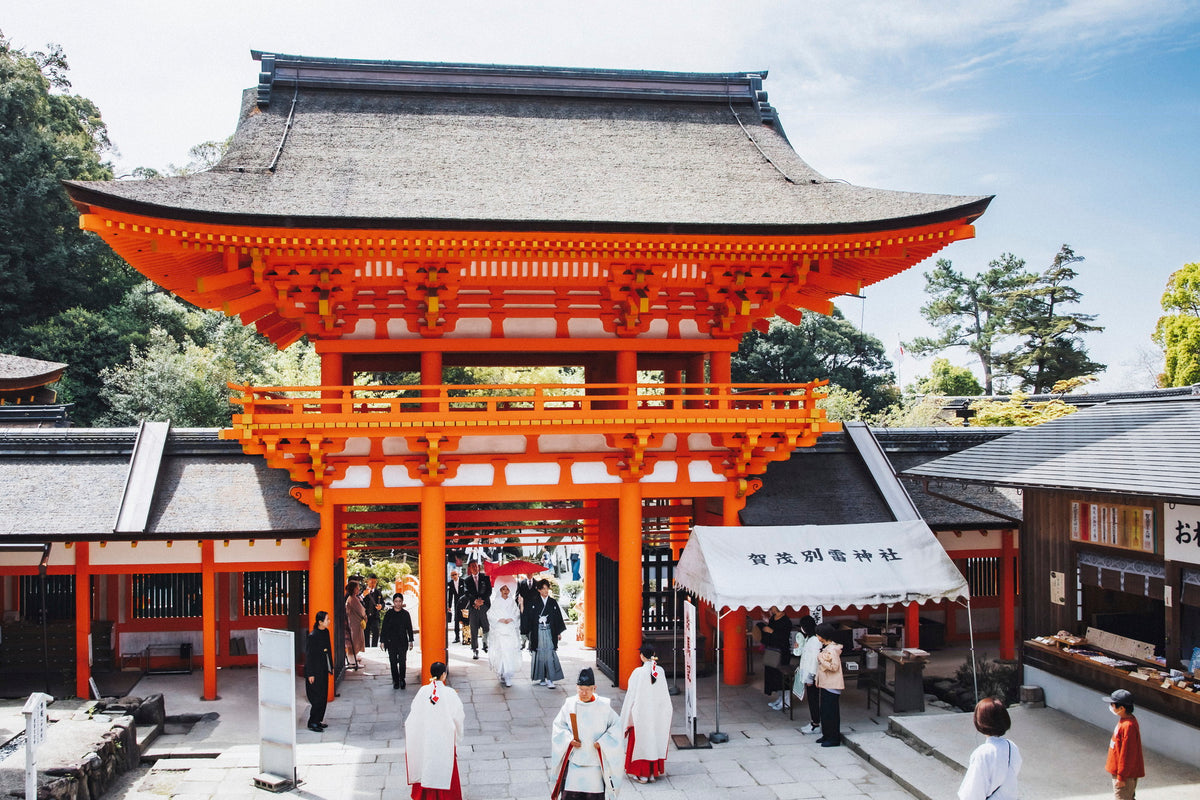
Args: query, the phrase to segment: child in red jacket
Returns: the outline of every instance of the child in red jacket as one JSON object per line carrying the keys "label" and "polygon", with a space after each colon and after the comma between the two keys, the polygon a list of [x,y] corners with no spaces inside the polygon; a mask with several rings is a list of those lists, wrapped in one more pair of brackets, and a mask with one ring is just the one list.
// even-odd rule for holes
{"label": "child in red jacket", "polygon": [[1110,709],[1119,719],[1110,741],[1105,768],[1113,776],[1114,797],[1118,800],[1134,800],[1138,779],[1145,775],[1139,725],[1134,716],[1134,707],[1132,694],[1126,690],[1119,689],[1103,699],[1110,704]]}

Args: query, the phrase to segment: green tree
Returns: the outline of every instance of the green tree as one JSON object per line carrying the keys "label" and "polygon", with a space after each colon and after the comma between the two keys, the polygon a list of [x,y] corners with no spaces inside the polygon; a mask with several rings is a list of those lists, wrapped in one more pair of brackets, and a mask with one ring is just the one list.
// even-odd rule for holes
{"label": "green tree", "polygon": [[989,263],[988,269],[973,278],[955,271],[950,260],[938,259],[933,271],[925,273],[926,293],[931,297],[920,309],[922,316],[941,332],[936,338],[919,337],[904,345],[917,356],[939,353],[950,347],[964,347],[979,359],[983,375],[983,389],[986,394],[992,394],[999,345],[1004,336],[1010,302],[1007,296],[1023,284],[1025,262],[1007,253]]}
{"label": "green tree", "polygon": [[751,330],[743,338],[732,360],[732,375],[735,382],[796,383],[827,379],[834,385],[862,395],[869,413],[879,412],[897,400],[891,363],[880,340],[858,329],[836,308],[831,316],[807,312],[798,326],[779,319],[772,320],[768,333]]}
{"label": "green tree", "polygon": [[972,427],[1003,427],[1032,426],[1075,413],[1079,409],[1057,398],[1049,401],[1029,403],[1027,396],[1018,392],[1005,401],[982,399],[971,404],[970,409],[976,413],[969,422]]}
{"label": "green tree", "polygon": [[1158,321],[1153,337],[1155,342],[1165,351],[1165,367],[1159,383],[1165,387],[1186,386],[1200,381],[1200,263],[1188,263],[1171,275],[1161,301],[1164,314]]}
{"label": "green tree", "polygon": [[983,394],[983,387],[968,368],[952,365],[947,358],[937,358],[932,362],[930,375],[918,380],[914,388],[916,394],[958,397],[976,396]]}
{"label": "green tree", "polygon": [[68,93],[67,64],[61,49],[25,53],[0,34],[0,350],[35,357],[32,352],[12,346],[10,341],[23,327],[39,324],[67,310],[76,308],[97,311],[117,302],[139,278],[99,238],[79,230],[78,217],[60,182],[64,180],[101,180],[113,178],[112,167],[101,159],[110,145],[98,108],[86,98]]}
{"label": "green tree", "polygon": [[1018,379],[1021,387],[1035,394],[1045,393],[1058,381],[1102,372],[1106,367],[1090,359],[1082,342],[1081,335],[1104,329],[1092,324],[1096,316],[1065,311],[1066,306],[1078,303],[1083,295],[1070,284],[1079,276],[1071,265],[1084,261],[1065,243],[1056,255],[1051,266],[1041,274],[1029,274],[1022,277],[1020,286],[1008,292],[1005,331],[1018,337],[1021,343],[998,357],[1006,373]]}

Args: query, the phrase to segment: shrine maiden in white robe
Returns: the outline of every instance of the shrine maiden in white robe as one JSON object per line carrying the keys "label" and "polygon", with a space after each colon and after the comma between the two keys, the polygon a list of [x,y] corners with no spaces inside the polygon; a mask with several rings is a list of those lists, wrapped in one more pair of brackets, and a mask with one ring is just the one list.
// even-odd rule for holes
{"label": "shrine maiden in white robe", "polygon": [[[596,696],[592,702],[584,703],[577,697],[568,697],[554,721],[552,729],[552,763],[558,770],[566,757],[568,762],[563,790],[591,793],[603,792],[606,800],[616,798],[622,784],[622,754],[620,720],[607,698]],[[570,749],[570,745],[574,738],[571,725],[571,713],[576,713],[579,738],[583,747]]]}
{"label": "shrine maiden in white robe", "polygon": [[[507,599],[502,598],[498,592],[492,596],[492,605],[488,612],[490,630],[488,638],[489,650],[489,662],[492,669],[505,684],[510,684],[512,677],[521,669],[522,657],[520,638],[520,613],[514,595],[511,591]],[[500,622],[508,618],[508,623]]]}
{"label": "shrine maiden in white robe", "polygon": [[[426,789],[450,789],[456,760],[456,746],[463,734],[465,717],[464,707],[456,691],[440,681],[431,681],[420,688],[415,695],[404,726],[405,736],[407,779],[409,784],[419,784]],[[436,704],[429,702],[435,689],[439,700]]]}
{"label": "shrine maiden in white robe", "polygon": [[[647,661],[631,672],[620,716],[621,734],[633,727],[635,734],[633,751],[629,754],[632,760],[658,761],[667,759],[673,709],[664,671],[652,661]],[[657,681],[651,682],[651,672],[657,669]]]}

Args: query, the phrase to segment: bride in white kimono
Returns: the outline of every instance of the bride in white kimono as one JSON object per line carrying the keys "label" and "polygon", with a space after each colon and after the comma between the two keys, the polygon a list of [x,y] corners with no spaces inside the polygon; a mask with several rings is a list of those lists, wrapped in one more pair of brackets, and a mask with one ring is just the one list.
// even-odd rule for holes
{"label": "bride in white kimono", "polygon": [[489,637],[489,660],[492,670],[496,672],[502,685],[512,687],[511,679],[520,668],[522,661],[520,637],[520,614],[510,580],[498,583],[499,598],[493,597],[491,607],[488,612],[488,619],[490,627]]}

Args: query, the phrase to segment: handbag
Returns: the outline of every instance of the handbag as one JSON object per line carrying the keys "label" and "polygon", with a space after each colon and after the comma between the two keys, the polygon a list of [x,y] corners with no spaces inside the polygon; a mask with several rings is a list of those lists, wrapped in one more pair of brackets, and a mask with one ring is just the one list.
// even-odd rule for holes
{"label": "handbag", "polygon": [[782,652],[776,649],[765,649],[763,657],[763,665],[770,668],[777,669],[781,668],[783,656]]}

